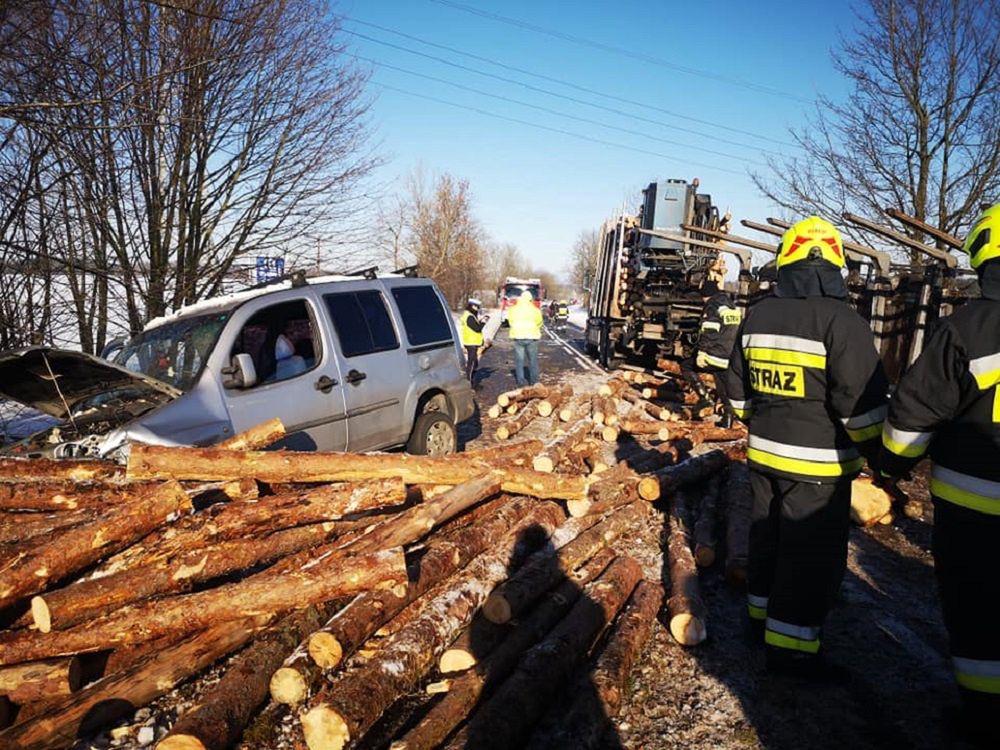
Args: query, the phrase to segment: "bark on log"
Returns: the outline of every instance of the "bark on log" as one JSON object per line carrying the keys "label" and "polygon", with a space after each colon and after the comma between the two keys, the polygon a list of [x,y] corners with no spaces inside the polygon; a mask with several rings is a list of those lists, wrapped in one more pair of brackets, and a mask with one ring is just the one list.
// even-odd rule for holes
{"label": "bark on log", "polygon": [[631,388],[625,388],[618,393],[619,397],[624,400],[630,403],[641,412],[643,412],[655,419],[665,421],[670,420],[671,416],[671,411],[650,402],[643,398]]}
{"label": "bark on log", "polygon": [[148,703],[171,690],[175,685],[244,645],[268,620],[267,615],[220,624],[196,634],[170,650],[160,652],[122,672],[99,681],[50,706],[47,712],[0,733],[0,746],[28,750],[46,750],[72,747],[80,736],[84,736]]}
{"label": "bark on log", "polygon": [[400,547],[376,553],[352,554],[348,551],[331,549],[329,545],[316,551],[311,562],[297,570],[278,573],[267,570],[237,582],[202,591],[130,606],[99,619],[64,631],[54,631],[48,634],[17,632],[0,636],[0,665],[64,655],[96,651],[156,639],[180,630],[187,631],[211,627],[220,622],[263,613],[279,613],[373,588],[390,588],[406,584],[405,563]]}
{"label": "bark on log", "polygon": [[724,487],[727,511],[726,546],[726,578],[732,585],[741,586],[746,585],[749,554],[749,537],[751,513],[753,501],[749,471],[746,464],[733,462],[730,466]]}
{"label": "bark on log", "polygon": [[601,396],[607,397],[616,396],[629,389],[629,384],[623,379],[617,375],[600,386],[597,393]]}
{"label": "bark on log", "polygon": [[87,522],[91,522],[97,518],[98,511],[86,509],[85,510],[67,511],[52,513],[43,513],[31,512],[27,513],[7,512],[0,512],[0,544],[15,544]]}
{"label": "bark on log", "polygon": [[168,482],[151,489],[141,504],[113,508],[101,514],[92,522],[73,527],[8,563],[0,573],[0,610],[20,599],[43,590],[51,583],[79,570],[121,549],[150,532],[174,514],[191,508],[190,501],[178,483]]}
{"label": "bark on log", "polygon": [[494,509],[477,522],[431,540],[425,553],[408,567],[409,584],[404,598],[387,591],[373,591],[362,594],[334,616],[291,655],[282,668],[290,671],[277,681],[278,694],[272,693],[274,700],[290,703],[300,702],[323,677],[323,671],[315,663],[311,653],[313,641],[318,642],[315,651],[336,657],[325,661],[326,666],[336,666],[340,659],[351,654],[383,625],[410,604],[466,565],[473,557],[494,546],[513,529],[520,528],[537,504],[525,497],[507,501],[495,501],[482,506]]}
{"label": "bark on log", "polygon": [[682,373],[680,363],[674,360],[659,358],[656,363],[657,367],[663,372],[670,375],[680,376]]}
{"label": "bark on log", "polygon": [[560,464],[570,451],[586,439],[591,433],[593,429],[593,423],[585,420],[581,420],[567,431],[566,434],[550,442],[533,460],[532,466],[535,471],[548,473],[553,472],[556,466]]}
{"label": "bark on log", "polygon": [[402,454],[369,454],[218,451],[214,449],[170,448],[137,445],[132,447],[128,470],[131,476],[155,479],[218,479],[233,476],[252,476],[267,482],[301,481],[320,482],[351,481],[397,477],[407,484],[461,484],[491,470],[498,473],[504,491],[514,494],[528,494],[544,498],[571,499],[585,495],[587,485],[583,478],[548,475],[513,467],[492,467],[476,461],[470,461],[461,454],[450,457],[431,457]]}
{"label": "bark on log", "polygon": [[583,750],[595,750],[601,746],[611,718],[618,716],[627,690],[629,676],[649,637],[664,595],[662,585],[645,580],[639,583],[619,618],[609,639],[591,671],[578,681],[577,688],[573,692],[577,697],[560,723],[566,729],[560,739],[568,747]]}
{"label": "bark on log", "polygon": [[333,607],[332,603],[314,605],[286,616],[254,638],[251,644],[229,665],[221,679],[196,706],[181,716],[164,739],[157,746],[157,750],[223,750],[235,746],[253,715],[268,696],[269,678],[287,656],[306,635],[320,626]]}
{"label": "bark on log", "polygon": [[646,420],[642,420],[633,416],[622,421],[620,425],[621,431],[634,435],[649,435],[661,441],[665,441],[669,440],[671,436],[671,432],[669,428],[661,422]]}
{"label": "bark on log", "polygon": [[500,440],[506,440],[521,431],[540,415],[538,401],[532,401],[518,414],[505,422],[498,427],[496,431],[496,437]]}
{"label": "bark on log", "polygon": [[590,419],[597,425],[604,425],[605,415],[604,410],[606,406],[604,399],[600,395],[595,393],[591,396],[590,405]]}
{"label": "bark on log", "polygon": [[554,389],[550,389],[549,394],[538,403],[538,412],[541,416],[545,417],[549,416],[565,402],[572,397],[573,391],[572,387],[565,385]]}
{"label": "bark on log", "polygon": [[[500,544],[478,556],[461,574],[458,582],[448,587],[444,593],[426,605],[421,615],[389,639],[371,659],[357,669],[342,676],[320,690],[310,703],[311,707],[302,717],[302,725],[307,745],[311,750],[339,749],[352,739],[361,737],[396,699],[413,689],[458,631],[467,624],[492,587],[508,575],[507,565],[519,542],[520,534],[508,534]],[[551,533],[561,518],[561,511],[549,505],[545,513],[533,514],[534,523]]]}
{"label": "bark on log", "polygon": [[276,417],[259,424],[218,443],[215,447],[223,449],[240,451],[247,450],[259,450],[267,447],[285,436],[286,432],[283,423]]}
{"label": "bark on log", "polygon": [[50,511],[73,510],[88,508],[95,509],[104,509],[127,502],[133,493],[147,492],[150,485],[144,484],[79,483],[70,480],[54,481],[0,481],[0,510],[9,511]]}
{"label": "bark on log", "polygon": [[451,680],[447,695],[427,713],[413,729],[391,745],[391,750],[429,750],[440,745],[457,725],[464,720],[474,708],[488,685],[499,685],[511,674],[526,651],[547,634],[566,615],[578,600],[585,586],[597,577],[612,563],[616,556],[613,550],[606,548],[599,552],[569,578],[549,594],[515,627],[506,631],[506,637],[492,648],[478,644],[467,654],[476,668]]}
{"label": "bark on log", "polygon": [[640,385],[656,387],[668,382],[662,378],[646,373],[624,370],[618,373],[618,377],[627,382],[634,385]]}
{"label": "bark on log", "polygon": [[111,575],[80,582],[62,589],[32,597],[31,614],[34,623],[42,633],[65,629],[126,605],[164,594],[188,591],[195,584],[258,565],[271,563],[288,555],[323,544],[347,532],[365,528],[371,521],[356,522],[328,522],[281,530],[266,536],[251,536],[207,546],[126,569]]}
{"label": "bark on log", "polygon": [[560,582],[576,567],[641,522],[648,512],[647,507],[640,503],[631,503],[578,536],[557,552],[551,548],[538,553],[520,569],[492,592],[483,606],[483,614],[490,622],[505,623],[518,616],[547,591]]}
{"label": "bark on log", "polygon": [[86,482],[122,480],[122,468],[114,463],[96,460],[71,460],[0,458],[0,481],[31,482],[47,482],[68,480],[74,482]]}
{"label": "bark on log", "polygon": [[694,546],[694,554],[697,564],[701,567],[710,567],[716,560],[717,530],[720,519],[718,513],[719,498],[722,484],[722,474],[714,473],[705,481],[697,520],[693,528]]}
{"label": "bark on log", "polygon": [[616,426],[620,421],[618,413],[618,402],[614,396],[606,396],[602,398],[603,425],[608,426]]}
{"label": "bark on log", "polygon": [[587,500],[581,501],[567,501],[567,509],[572,517],[581,517],[592,513],[604,514],[619,507],[641,499],[651,502],[659,498],[659,481],[652,477],[640,477],[624,462],[620,462],[616,466],[605,473],[591,485]]}
{"label": "bark on log", "polygon": [[6,695],[8,699],[18,704],[50,700],[57,697],[68,695],[78,690],[81,684],[80,661],[76,656],[18,664],[0,668],[0,695]]}
{"label": "bark on log", "polygon": [[651,475],[659,481],[661,496],[668,496],[679,488],[702,481],[725,468],[729,461],[725,453],[719,450],[714,450],[710,452],[689,458],[673,466],[667,466]]}
{"label": "bark on log", "polygon": [[536,384],[501,393],[497,399],[497,404],[502,407],[507,407],[516,403],[545,398],[548,396],[549,392],[548,388],[541,384]]}
{"label": "bark on log", "polygon": [[526,653],[515,672],[499,688],[490,700],[476,712],[461,735],[448,746],[464,740],[464,746],[484,749],[521,747],[545,709],[547,702],[561,686],[567,683],[574,669],[606,625],[612,621],[642,577],[640,566],[631,557],[620,557],[593,583],[586,587],[584,594],[565,617],[544,640]]}
{"label": "bark on log", "polygon": [[671,595],[667,602],[667,608],[670,616],[669,630],[677,642],[685,646],[697,645],[705,640],[707,633],[705,622],[707,610],[701,597],[697,568],[690,547],[690,541],[683,510],[672,502],[667,518],[667,561],[671,586]]}
{"label": "bark on log", "polygon": [[528,439],[498,445],[476,450],[466,451],[462,454],[467,460],[482,462],[491,465],[508,464],[520,466],[529,464],[533,456],[537,455],[543,448],[542,440]]}

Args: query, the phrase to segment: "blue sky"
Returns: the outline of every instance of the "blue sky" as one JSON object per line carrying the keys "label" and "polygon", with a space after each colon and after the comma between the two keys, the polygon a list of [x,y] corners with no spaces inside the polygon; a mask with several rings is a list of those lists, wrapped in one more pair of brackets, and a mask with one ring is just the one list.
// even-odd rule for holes
{"label": "blue sky", "polygon": [[710,193],[722,212],[729,206],[735,219],[762,219],[776,212],[747,177],[748,168],[767,172],[762,149],[779,154],[796,154],[787,129],[803,124],[820,92],[838,100],[847,94],[844,81],[831,66],[830,50],[856,23],[846,2],[656,2],[545,2],[466,0],[345,0],[334,7],[344,17],[345,39],[362,63],[371,67],[372,119],[380,149],[388,161],[378,177],[401,190],[406,176],[419,166],[429,175],[445,172],[470,181],[476,214],[492,240],[513,243],[537,266],[561,274],[566,270],[571,246],[582,230],[595,228],[622,207],[635,211],[643,185],[658,179],[700,177],[702,191]]}

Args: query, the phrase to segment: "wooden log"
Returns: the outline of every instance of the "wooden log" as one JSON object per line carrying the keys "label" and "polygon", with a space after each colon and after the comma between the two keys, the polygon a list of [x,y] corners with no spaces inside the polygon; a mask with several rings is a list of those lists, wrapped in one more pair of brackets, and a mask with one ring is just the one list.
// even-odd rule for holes
{"label": "wooden log", "polygon": [[74,510],[87,508],[102,509],[127,502],[133,493],[144,493],[149,489],[147,484],[133,484],[119,485],[108,483],[80,483],[69,480],[53,480],[51,481],[0,481],[0,511],[53,511]]}
{"label": "wooden log", "polygon": [[92,522],[69,528],[55,538],[39,544],[29,551],[6,564],[0,574],[0,609],[25,597],[43,590],[51,583],[79,570],[119,550],[153,530],[174,514],[191,509],[190,500],[177,482],[167,482],[151,489],[141,504],[110,509],[101,514]]}
{"label": "wooden log", "polygon": [[495,434],[498,440],[506,440],[521,431],[540,415],[538,402],[532,401],[518,414],[514,417],[506,421],[498,427]]}
{"label": "wooden log", "polygon": [[659,481],[661,496],[668,496],[681,487],[700,482],[712,475],[724,469],[730,460],[722,450],[713,451],[689,458],[673,466],[667,466],[651,475]]}
{"label": "wooden log", "polygon": [[610,379],[599,387],[598,394],[605,397],[616,396],[629,389],[629,385],[625,380],[617,376]]}
{"label": "wooden log", "polygon": [[286,432],[283,423],[276,417],[259,424],[218,443],[215,447],[230,450],[259,450],[273,444],[285,436]]}
{"label": "wooden log", "polygon": [[669,630],[677,642],[685,646],[692,646],[703,642],[708,635],[705,623],[707,610],[701,597],[697,568],[690,547],[690,539],[683,511],[676,503],[672,503],[668,514],[666,547],[668,568],[671,585],[671,595],[666,604],[670,616]]}
{"label": "wooden log", "polygon": [[0,733],[0,746],[28,750],[47,750],[51,748],[68,748],[74,745],[79,737],[86,736],[170,691],[175,685],[209,666],[220,658],[243,646],[268,620],[267,616],[258,616],[220,624],[196,634],[169,650],[156,653],[127,670],[100,680],[57,702],[50,704],[46,712]]}
{"label": "wooden log", "polygon": [[533,457],[539,453],[543,447],[542,441],[537,439],[527,439],[514,442],[509,442],[481,449],[466,451],[462,454],[467,460],[477,461],[491,465],[508,464],[517,466],[528,465]]}
{"label": "wooden log", "polygon": [[269,678],[287,656],[308,633],[318,628],[334,607],[332,603],[313,605],[286,616],[254,638],[250,645],[228,666],[220,681],[191,709],[182,715],[165,738],[158,743],[157,750],[223,750],[235,746],[253,715],[269,695]]}
{"label": "wooden log", "polygon": [[746,584],[749,553],[749,536],[753,499],[748,466],[741,462],[734,462],[729,466],[723,491],[725,495],[727,512],[725,576],[731,585],[742,586]]}
{"label": "wooden log", "polygon": [[283,675],[272,682],[272,699],[281,702],[295,704],[300,703],[323,677],[323,669],[336,667],[342,658],[351,654],[380,628],[410,604],[444,581],[483,551],[496,545],[506,535],[533,522],[529,517],[537,503],[526,498],[510,499],[485,504],[491,511],[475,523],[457,529],[449,534],[438,534],[428,544],[425,553],[408,567],[409,586],[402,598],[389,591],[372,591],[360,595],[308,638],[282,665]]}
{"label": "wooden log", "polygon": [[606,426],[615,426],[620,421],[618,416],[617,400],[612,396],[602,396],[602,402],[603,424]]}
{"label": "wooden log", "polygon": [[605,399],[598,394],[593,394],[590,401],[591,413],[591,420],[597,425],[604,425],[605,413],[606,404]]}
{"label": "wooden log", "polygon": [[[492,587],[507,575],[507,565],[519,542],[520,534],[508,534],[500,544],[478,556],[440,596],[426,604],[421,614],[388,640],[371,659],[322,688],[312,700],[301,720],[307,746],[312,750],[343,747],[346,743],[363,735],[395,700],[413,689],[459,630],[467,624]],[[550,533],[561,520],[561,511],[549,505],[545,516],[534,515],[534,526],[540,526]]]}
{"label": "wooden log", "polygon": [[550,389],[549,394],[538,403],[538,411],[539,415],[546,417],[550,415],[572,396],[573,390],[571,386],[565,385],[554,389]]}
{"label": "wooden log", "polygon": [[419,723],[391,746],[391,750],[429,750],[440,745],[456,726],[466,718],[480,700],[488,685],[499,685],[513,672],[524,653],[548,633],[560,621],[579,599],[584,587],[597,577],[614,561],[616,554],[608,547],[599,552],[536,605],[522,622],[515,627],[501,631],[505,637],[495,644],[477,645],[475,649],[469,648],[464,652],[475,668],[451,680],[447,695],[422,718]]}
{"label": "wooden log", "polygon": [[605,425],[600,432],[603,442],[614,443],[619,439],[620,432],[617,426]]}
{"label": "wooden log", "polygon": [[55,659],[23,663],[0,668],[0,695],[6,695],[8,699],[18,704],[22,704],[48,700],[75,692],[81,685],[80,661],[76,656]]}
{"label": "wooden log", "polygon": [[665,374],[679,376],[682,374],[680,363],[678,361],[664,358],[658,358],[655,365]]}
{"label": "wooden log", "polygon": [[54,630],[63,630],[117,608],[159,595],[189,591],[193,585],[256,566],[269,564],[288,555],[323,544],[352,530],[363,530],[371,521],[358,522],[322,523],[280,530],[265,536],[254,536],[222,542],[167,557],[157,558],[110,575],[79,582],[62,589],[32,597],[31,616],[35,625],[44,634]]}
{"label": "wooden log", "polygon": [[584,594],[544,640],[529,650],[522,659],[517,669],[476,713],[461,734],[449,743],[449,747],[472,747],[485,749],[522,747],[550,700],[562,686],[568,683],[573,671],[606,625],[613,620],[642,577],[641,568],[631,557],[620,557],[613,562],[596,581],[587,586]]}
{"label": "wooden log", "polygon": [[617,508],[640,499],[652,502],[659,498],[659,481],[652,477],[642,477],[630,469],[627,463],[621,462],[605,473],[591,485],[588,499],[581,501],[567,501],[567,509],[572,517],[581,517],[592,513],[605,514]]}
{"label": "wooden log", "polygon": [[553,472],[555,468],[567,455],[573,448],[585,440],[592,432],[593,424],[585,420],[580,420],[562,436],[552,441],[533,459],[532,466],[535,471],[544,472]]}
{"label": "wooden log", "polygon": [[576,697],[560,724],[563,729],[560,740],[565,746],[587,750],[595,750],[602,746],[610,719],[619,715],[628,687],[628,679],[650,635],[664,595],[662,585],[645,580],[639,582],[624,610],[618,618],[613,631],[592,670],[578,680],[576,687],[572,692]]}
{"label": "wooden log", "polygon": [[0,664],[9,664],[57,656],[89,652],[156,639],[177,631],[189,631],[211,627],[220,622],[265,613],[279,613],[374,588],[391,588],[405,584],[405,563],[400,547],[375,553],[352,554],[348,551],[332,549],[328,545],[311,552],[313,559],[299,569],[277,573],[267,570],[237,582],[202,591],[129,606],[89,623],[43,635],[19,631],[0,636]]}
{"label": "wooden log", "polygon": [[118,480],[122,480],[122,470],[120,466],[111,462],[88,459],[82,460],[73,460],[0,458],[0,481],[33,482],[69,481],[76,482],[88,482]]}
{"label": "wooden log", "polygon": [[549,395],[549,391],[547,387],[541,384],[536,384],[501,393],[497,399],[497,404],[502,407],[507,407],[513,404],[532,400],[545,398]]}
{"label": "wooden log", "polygon": [[616,375],[622,380],[633,385],[654,386],[659,386],[669,382],[660,377],[647,373],[628,370],[622,370]]}
{"label": "wooden log", "polygon": [[883,488],[874,484],[870,477],[859,477],[852,481],[851,490],[850,511],[851,519],[857,524],[864,527],[875,525],[883,518],[891,513],[892,505],[892,496]]}
{"label": "wooden log", "polygon": [[634,435],[650,435],[661,441],[669,440],[671,436],[671,431],[661,422],[637,419],[633,416],[632,418],[627,418],[620,423],[620,428],[622,432]]}
{"label": "wooden log", "polygon": [[570,499],[586,494],[586,483],[582,477],[575,478],[538,473],[515,467],[492,467],[476,461],[470,461],[461,454],[450,457],[431,457],[402,454],[365,454],[221,451],[201,448],[169,448],[135,445],[130,453],[128,473],[137,478],[218,479],[230,476],[253,476],[265,482],[305,481],[318,482],[353,481],[368,479],[398,478],[407,484],[458,485],[491,470],[498,473],[503,490],[512,494],[529,494],[541,498]]}
{"label": "wooden log", "polygon": [[665,421],[671,419],[671,411],[648,401],[630,388],[626,388],[617,393],[621,399],[630,403],[638,410],[647,414],[654,419]]}
{"label": "wooden log", "polygon": [[492,622],[503,624],[515,618],[555,585],[561,582],[574,568],[635,527],[647,515],[646,505],[632,502],[581,534],[560,550],[548,549],[538,553],[520,569],[492,592],[483,606],[483,615]]}
{"label": "wooden log", "polygon": [[[528,637],[532,643],[539,638],[553,626],[558,619],[554,613],[565,612],[580,593],[581,587],[601,573],[617,557],[613,549],[605,546],[570,575],[568,579],[543,596],[539,603],[530,610],[525,621],[513,626],[510,622],[503,625],[491,622],[480,611],[472,622],[442,654],[438,664],[439,673],[450,674],[467,670],[493,654],[494,650],[510,638],[512,643],[520,644],[515,653],[517,657],[531,643],[525,643],[525,633],[513,636],[514,631],[527,630],[536,634]],[[493,680],[499,677],[491,667],[478,671]],[[540,619],[547,624],[540,633],[537,626]]]}
{"label": "wooden log", "polygon": [[694,548],[694,557],[699,567],[710,567],[716,559],[717,529],[719,523],[718,506],[722,483],[722,477],[721,473],[714,473],[705,481],[697,520],[693,528]]}
{"label": "wooden log", "polygon": [[14,544],[57,532],[62,529],[94,521],[99,513],[91,508],[73,511],[62,511],[53,513],[21,512],[0,512],[0,544]]}

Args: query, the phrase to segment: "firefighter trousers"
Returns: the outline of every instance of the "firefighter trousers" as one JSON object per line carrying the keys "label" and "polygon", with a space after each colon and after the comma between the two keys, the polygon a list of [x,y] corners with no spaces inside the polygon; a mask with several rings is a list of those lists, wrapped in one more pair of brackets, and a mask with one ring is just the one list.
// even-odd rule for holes
{"label": "firefighter trousers", "polygon": [[1000,714],[1000,576],[997,571],[996,553],[1000,540],[1000,516],[980,512],[934,497],[935,510],[932,547],[944,622],[949,635],[950,647],[957,683],[970,720],[991,727],[1000,742],[1000,730],[997,718]]}
{"label": "firefighter trousers", "polygon": [[819,652],[821,626],[837,592],[846,568],[851,484],[849,478],[823,484],[796,481],[773,477],[751,469],[751,483],[753,492],[748,569],[748,604],[751,618],[765,623],[765,643],[778,649],[815,655]]}

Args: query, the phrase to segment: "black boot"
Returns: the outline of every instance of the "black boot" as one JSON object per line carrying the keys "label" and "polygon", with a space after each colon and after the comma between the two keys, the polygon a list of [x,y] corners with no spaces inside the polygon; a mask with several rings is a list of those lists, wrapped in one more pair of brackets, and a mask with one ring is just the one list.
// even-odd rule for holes
{"label": "black boot", "polygon": [[828,662],[821,653],[811,654],[770,646],[766,649],[766,668],[768,673],[816,684],[843,685],[850,683],[852,678],[850,672],[841,666]]}

